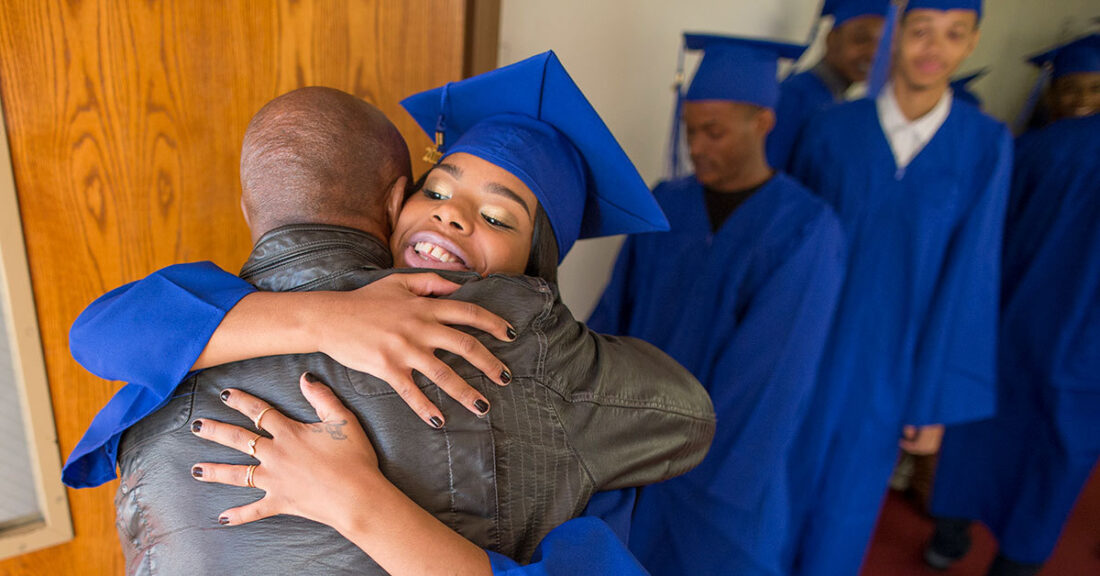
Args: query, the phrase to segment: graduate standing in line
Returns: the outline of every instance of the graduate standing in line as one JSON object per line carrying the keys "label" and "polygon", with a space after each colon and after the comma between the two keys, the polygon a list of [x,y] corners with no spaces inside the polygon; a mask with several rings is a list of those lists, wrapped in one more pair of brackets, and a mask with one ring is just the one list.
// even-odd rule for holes
{"label": "graduate standing in line", "polygon": [[791,173],[835,208],[849,241],[848,271],[813,402],[796,441],[791,475],[808,483],[791,492],[797,542],[790,552],[794,574],[818,575],[857,574],[873,531],[899,447],[915,454],[936,451],[944,425],[989,418],[993,412],[999,264],[1004,214],[1011,175],[1012,141],[1006,128],[971,105],[953,100],[948,81],[978,43],[981,0],[910,0],[903,14],[894,43],[891,79],[876,97],[839,105],[815,117],[801,137]]}
{"label": "graduate standing in line", "polygon": [[826,38],[824,56],[818,63],[808,70],[791,76],[782,82],[776,111],[777,121],[775,127],[768,137],[766,151],[769,165],[786,171],[799,134],[813,115],[828,107],[844,101],[846,93],[853,84],[867,80],[883,31],[888,0],[828,0],[821,11],[823,16],[833,15],[833,25]]}
{"label": "graduate standing in line", "polygon": [[[989,526],[999,543],[999,554],[987,573],[991,576],[1027,576],[1036,574],[1052,552],[1077,497],[1100,456],[1100,113],[1064,120],[1020,138],[1005,236],[998,377],[998,411],[994,419],[950,428],[946,432],[931,510],[940,518],[924,560],[934,568],[945,569],[966,555],[970,548],[969,525],[975,519]],[[1100,73],[1099,51],[1092,58],[1062,59],[1063,67]]]}
{"label": "graduate standing in line", "polygon": [[840,224],[830,208],[791,178],[770,168],[764,156],[764,141],[775,120],[773,111],[778,95],[777,58],[796,58],[804,47],[753,40],[687,34],[686,48],[706,51],[682,104],[682,115],[695,174],[659,184],[654,193],[670,221],[670,232],[634,235],[624,243],[609,285],[588,324],[596,330],[644,338],[667,352],[695,374],[711,394],[719,422],[714,442],[703,464],[680,479],[642,488],[634,511],[629,547],[652,575],[779,575],[787,517],[786,457],[811,391],[841,283],[845,250]]}

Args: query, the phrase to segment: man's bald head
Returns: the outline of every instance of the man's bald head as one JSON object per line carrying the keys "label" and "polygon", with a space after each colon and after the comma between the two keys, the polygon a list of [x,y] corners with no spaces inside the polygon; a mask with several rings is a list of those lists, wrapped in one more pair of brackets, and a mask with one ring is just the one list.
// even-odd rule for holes
{"label": "man's bald head", "polygon": [[385,241],[390,232],[386,212],[386,201],[389,192],[402,176],[407,182],[411,175],[408,149],[399,132],[380,110],[360,99],[336,89],[320,87],[305,87],[280,96],[267,104],[252,118],[245,135],[241,156],[242,206],[251,229],[254,242],[265,233],[279,226],[298,223],[317,223],[347,226],[370,232]]}

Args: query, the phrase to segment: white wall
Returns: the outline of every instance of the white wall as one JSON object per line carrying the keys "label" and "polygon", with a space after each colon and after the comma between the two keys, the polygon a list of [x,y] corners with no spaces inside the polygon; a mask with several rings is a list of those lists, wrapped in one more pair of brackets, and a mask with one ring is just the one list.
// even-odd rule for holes
{"label": "white wall", "polygon": [[[809,37],[820,2],[812,0],[502,0],[499,64],[508,64],[552,48],[626,150],[647,182],[654,183],[662,176],[673,102],[671,87],[681,35],[683,30],[753,36],[803,42]],[[975,92],[984,99],[988,110],[1002,119],[1012,119],[1020,108],[1037,73],[1021,61],[1023,57],[1084,28],[1087,18],[1100,16],[1099,0],[986,0],[982,39],[973,57],[961,67],[962,72],[992,65],[992,73],[974,84]],[[579,241],[559,271],[562,296],[578,318],[586,318],[606,284],[621,238]],[[804,67],[820,53],[812,48],[800,64]],[[694,61],[688,60],[687,72],[694,70]]]}

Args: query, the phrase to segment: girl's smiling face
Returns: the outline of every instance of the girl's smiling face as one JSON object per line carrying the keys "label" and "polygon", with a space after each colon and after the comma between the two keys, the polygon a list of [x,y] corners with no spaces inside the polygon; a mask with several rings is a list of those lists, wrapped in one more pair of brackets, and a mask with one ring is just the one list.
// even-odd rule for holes
{"label": "girl's smiling face", "polygon": [[537,199],[528,187],[511,173],[478,157],[456,152],[430,171],[422,187],[406,200],[398,217],[390,243],[396,266],[448,270],[471,270],[483,276],[493,273],[524,274],[530,254]]}

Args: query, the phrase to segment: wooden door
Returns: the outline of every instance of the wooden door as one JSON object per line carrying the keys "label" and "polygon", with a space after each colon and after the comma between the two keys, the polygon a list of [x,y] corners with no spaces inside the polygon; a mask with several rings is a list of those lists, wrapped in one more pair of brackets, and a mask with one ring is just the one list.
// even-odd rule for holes
{"label": "wooden door", "polygon": [[[464,72],[485,68],[485,39],[470,40],[469,19],[494,21],[470,0],[251,0],[6,0],[0,4],[0,86],[61,453],[67,457],[94,415],[120,385],[91,377],[70,358],[67,342],[68,327],[85,305],[101,293],[177,261],[209,260],[235,271],[248,255],[249,237],[239,210],[238,152],[250,116],[272,97],[307,84],[340,87],[377,105],[395,120],[417,157],[427,141],[397,104],[403,96],[461,78]],[[76,537],[69,543],[0,562],[0,574],[118,574],[124,571],[114,526],[114,482],[97,489],[69,491]]]}

